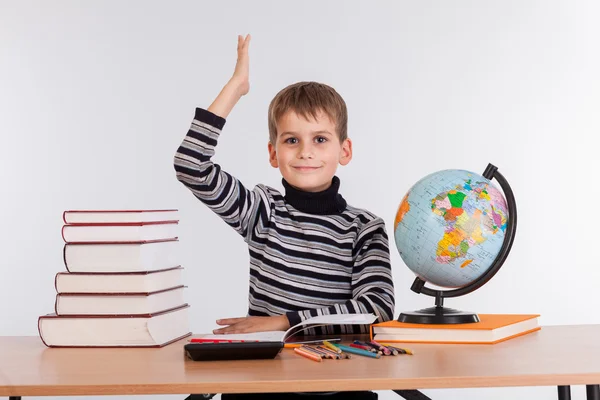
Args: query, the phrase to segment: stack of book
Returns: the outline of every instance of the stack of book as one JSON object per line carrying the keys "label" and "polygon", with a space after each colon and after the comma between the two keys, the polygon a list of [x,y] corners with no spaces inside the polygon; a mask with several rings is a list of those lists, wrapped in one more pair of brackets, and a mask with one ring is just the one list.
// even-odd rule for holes
{"label": "stack of book", "polygon": [[190,335],[188,316],[189,307],[184,298],[185,287],[182,283],[182,268],[178,262],[178,210],[70,210],[63,213],[62,237],[64,241],[63,256],[66,272],[58,272],[55,277],[56,296],[54,313],[40,316],[38,320],[39,336],[47,347],[160,347]]}

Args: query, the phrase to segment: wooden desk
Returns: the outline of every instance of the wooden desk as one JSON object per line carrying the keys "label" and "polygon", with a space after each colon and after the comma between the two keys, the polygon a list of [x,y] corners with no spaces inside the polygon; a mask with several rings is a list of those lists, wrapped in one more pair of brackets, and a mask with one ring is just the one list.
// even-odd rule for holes
{"label": "wooden desk", "polygon": [[494,345],[408,345],[416,354],[375,359],[356,356],[349,360],[327,360],[319,364],[296,355],[287,348],[274,360],[195,362],[185,359],[182,348],[187,338],[161,349],[60,349],[46,348],[37,337],[0,337],[0,396],[40,396],[166,394],[317,391],[382,390],[524,386],[559,386],[559,394],[568,400],[568,385],[588,385],[588,398],[599,399],[598,386],[600,382],[600,325],[542,327],[541,331]]}

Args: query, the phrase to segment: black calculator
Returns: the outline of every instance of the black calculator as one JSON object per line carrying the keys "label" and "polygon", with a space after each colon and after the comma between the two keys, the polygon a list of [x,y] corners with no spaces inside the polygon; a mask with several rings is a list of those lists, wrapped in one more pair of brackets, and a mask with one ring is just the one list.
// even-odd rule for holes
{"label": "black calculator", "polygon": [[184,345],[185,356],[194,361],[240,360],[259,359],[274,359],[284,347],[284,343],[280,341],[275,341],[271,342],[244,342],[188,343]]}

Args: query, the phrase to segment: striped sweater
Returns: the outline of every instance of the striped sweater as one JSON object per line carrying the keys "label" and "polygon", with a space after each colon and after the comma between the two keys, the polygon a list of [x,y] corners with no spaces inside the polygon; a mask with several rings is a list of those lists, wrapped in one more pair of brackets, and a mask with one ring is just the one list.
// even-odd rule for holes
{"label": "striped sweater", "polygon": [[[390,264],[388,238],[383,220],[368,211],[350,206],[336,191],[340,181],[334,176],[334,185],[323,193],[324,198],[311,199],[307,192],[297,191],[283,181],[286,191],[285,196],[273,188],[260,184],[249,190],[237,179],[210,161],[226,119],[198,107],[192,125],[173,158],[177,179],[199,199],[241,235],[248,246],[250,261],[249,296],[248,316],[269,316],[286,314],[292,326],[312,316],[327,314],[354,313],[374,313],[380,322],[394,318],[394,290]],[[367,333],[368,326],[331,326],[309,331],[313,334]],[[327,210],[323,206],[333,199],[334,208]]]}

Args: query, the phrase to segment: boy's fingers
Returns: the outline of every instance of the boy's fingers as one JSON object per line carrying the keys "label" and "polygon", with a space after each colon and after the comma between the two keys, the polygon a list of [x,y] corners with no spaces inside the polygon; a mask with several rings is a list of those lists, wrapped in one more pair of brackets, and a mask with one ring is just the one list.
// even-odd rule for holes
{"label": "boy's fingers", "polygon": [[222,334],[233,333],[233,331],[227,328],[219,328],[221,329],[217,329],[213,330],[213,334]]}
{"label": "boy's fingers", "polygon": [[249,333],[254,331],[249,327],[241,327],[236,325],[234,326],[230,326],[213,330],[214,335],[215,334],[236,334]]}
{"label": "boy's fingers", "polygon": [[234,334],[245,333],[250,332],[248,328],[243,325],[245,324],[234,324],[225,327],[213,330],[214,335],[215,334],[229,334],[236,333]]}
{"label": "boy's fingers", "polygon": [[249,42],[249,35],[246,35],[246,37],[240,36],[239,46],[243,48],[246,48]]}
{"label": "boy's fingers", "polygon": [[225,328],[221,329],[215,330],[214,329],[213,334],[235,334],[246,333],[248,332],[237,330],[228,330]]}
{"label": "boy's fingers", "polygon": [[241,317],[237,318],[232,318],[220,319],[215,322],[219,325],[231,325],[239,322],[246,319],[246,317]]}

